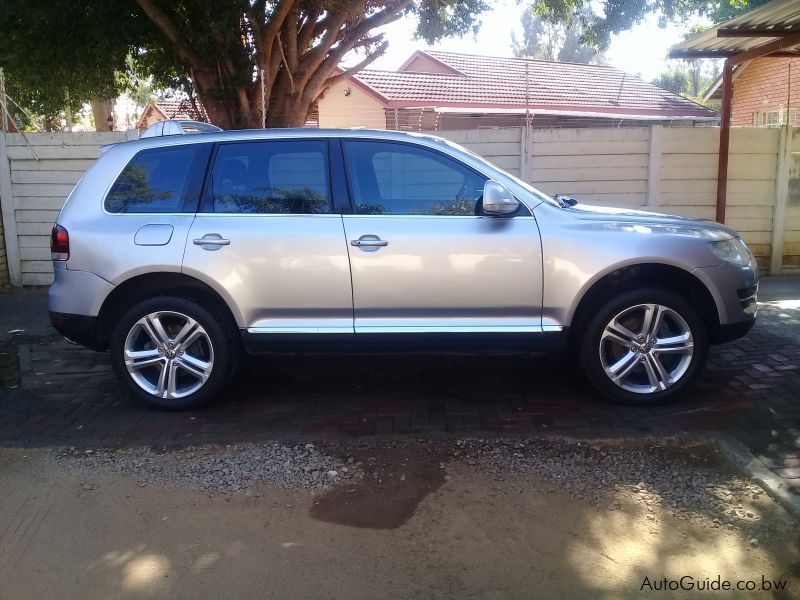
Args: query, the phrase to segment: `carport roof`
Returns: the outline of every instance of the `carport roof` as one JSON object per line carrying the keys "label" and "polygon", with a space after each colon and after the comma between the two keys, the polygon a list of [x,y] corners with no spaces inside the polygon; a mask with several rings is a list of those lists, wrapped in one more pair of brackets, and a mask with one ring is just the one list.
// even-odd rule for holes
{"label": "carport roof", "polygon": [[737,56],[765,45],[772,39],[776,41],[775,50],[768,54],[772,56],[800,56],[800,0],[775,0],[774,1],[711,28],[676,45],[670,51],[669,58],[727,58]]}

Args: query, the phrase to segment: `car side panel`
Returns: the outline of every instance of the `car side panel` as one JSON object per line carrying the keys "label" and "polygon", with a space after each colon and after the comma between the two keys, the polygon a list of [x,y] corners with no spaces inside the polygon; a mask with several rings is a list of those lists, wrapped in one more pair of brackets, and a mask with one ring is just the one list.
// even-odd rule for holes
{"label": "car side panel", "polygon": [[[241,320],[240,325],[254,333],[276,333],[353,332],[352,294],[349,266],[341,215],[309,215],[197,214],[186,243],[183,272],[211,284],[216,290],[221,287]],[[217,234],[231,243],[212,250],[205,249],[193,242],[208,234]]]}

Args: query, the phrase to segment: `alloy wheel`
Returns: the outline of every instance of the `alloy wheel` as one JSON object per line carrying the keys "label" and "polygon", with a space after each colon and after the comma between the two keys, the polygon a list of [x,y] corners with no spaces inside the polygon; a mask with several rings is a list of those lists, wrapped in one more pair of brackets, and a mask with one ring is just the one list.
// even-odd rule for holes
{"label": "alloy wheel", "polygon": [[610,320],[602,332],[599,347],[599,353],[602,366],[609,379],[618,386],[630,393],[647,394],[664,391],[679,381],[688,371],[694,352],[694,342],[692,332],[685,319],[673,309],[659,304],[640,304],[625,309]]}
{"label": "alloy wheel", "polygon": [[167,399],[178,399],[189,395],[200,389],[211,375],[214,365],[214,351],[209,335],[196,320],[180,312],[168,311],[151,312],[136,321],[127,334],[124,345],[124,362],[129,375],[136,384],[151,395]]}

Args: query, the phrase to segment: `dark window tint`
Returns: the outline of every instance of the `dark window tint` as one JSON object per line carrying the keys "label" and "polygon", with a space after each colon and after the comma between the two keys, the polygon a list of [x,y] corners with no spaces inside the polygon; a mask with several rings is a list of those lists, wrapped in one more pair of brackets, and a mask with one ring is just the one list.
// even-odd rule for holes
{"label": "dark window tint", "polygon": [[344,143],[348,174],[355,203],[356,213],[363,214],[451,215],[476,215],[476,204],[482,193],[485,178],[458,162],[431,150],[404,144],[364,141],[350,141]]}
{"label": "dark window tint", "polygon": [[331,212],[331,204],[328,177],[326,142],[318,140],[293,140],[289,141],[264,141],[224,144],[218,147],[208,191],[208,211],[219,213],[299,214],[318,214]]}
{"label": "dark window tint", "polygon": [[114,213],[169,213],[192,212],[196,210],[205,165],[210,147],[206,144],[193,144],[182,146],[149,149],[139,152],[124,169],[105,198],[105,209]]}

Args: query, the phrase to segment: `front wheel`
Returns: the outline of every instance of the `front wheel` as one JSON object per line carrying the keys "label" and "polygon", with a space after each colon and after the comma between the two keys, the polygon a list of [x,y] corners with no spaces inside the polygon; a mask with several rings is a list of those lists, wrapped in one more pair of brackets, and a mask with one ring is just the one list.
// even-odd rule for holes
{"label": "front wheel", "polygon": [[110,347],[112,363],[117,376],[126,386],[133,397],[156,409],[185,409],[198,407],[211,399],[223,388],[235,366],[236,358],[235,346],[225,328],[227,320],[192,299],[175,296],[162,296],[141,301],[125,313],[113,331]]}
{"label": "front wheel", "polygon": [[692,385],[702,370],[707,357],[709,344],[706,327],[693,307],[681,296],[669,291],[655,288],[628,292],[606,302],[589,322],[580,344],[580,356],[585,373],[593,385],[605,395],[619,402],[630,404],[652,404],[667,400],[681,393]]}

